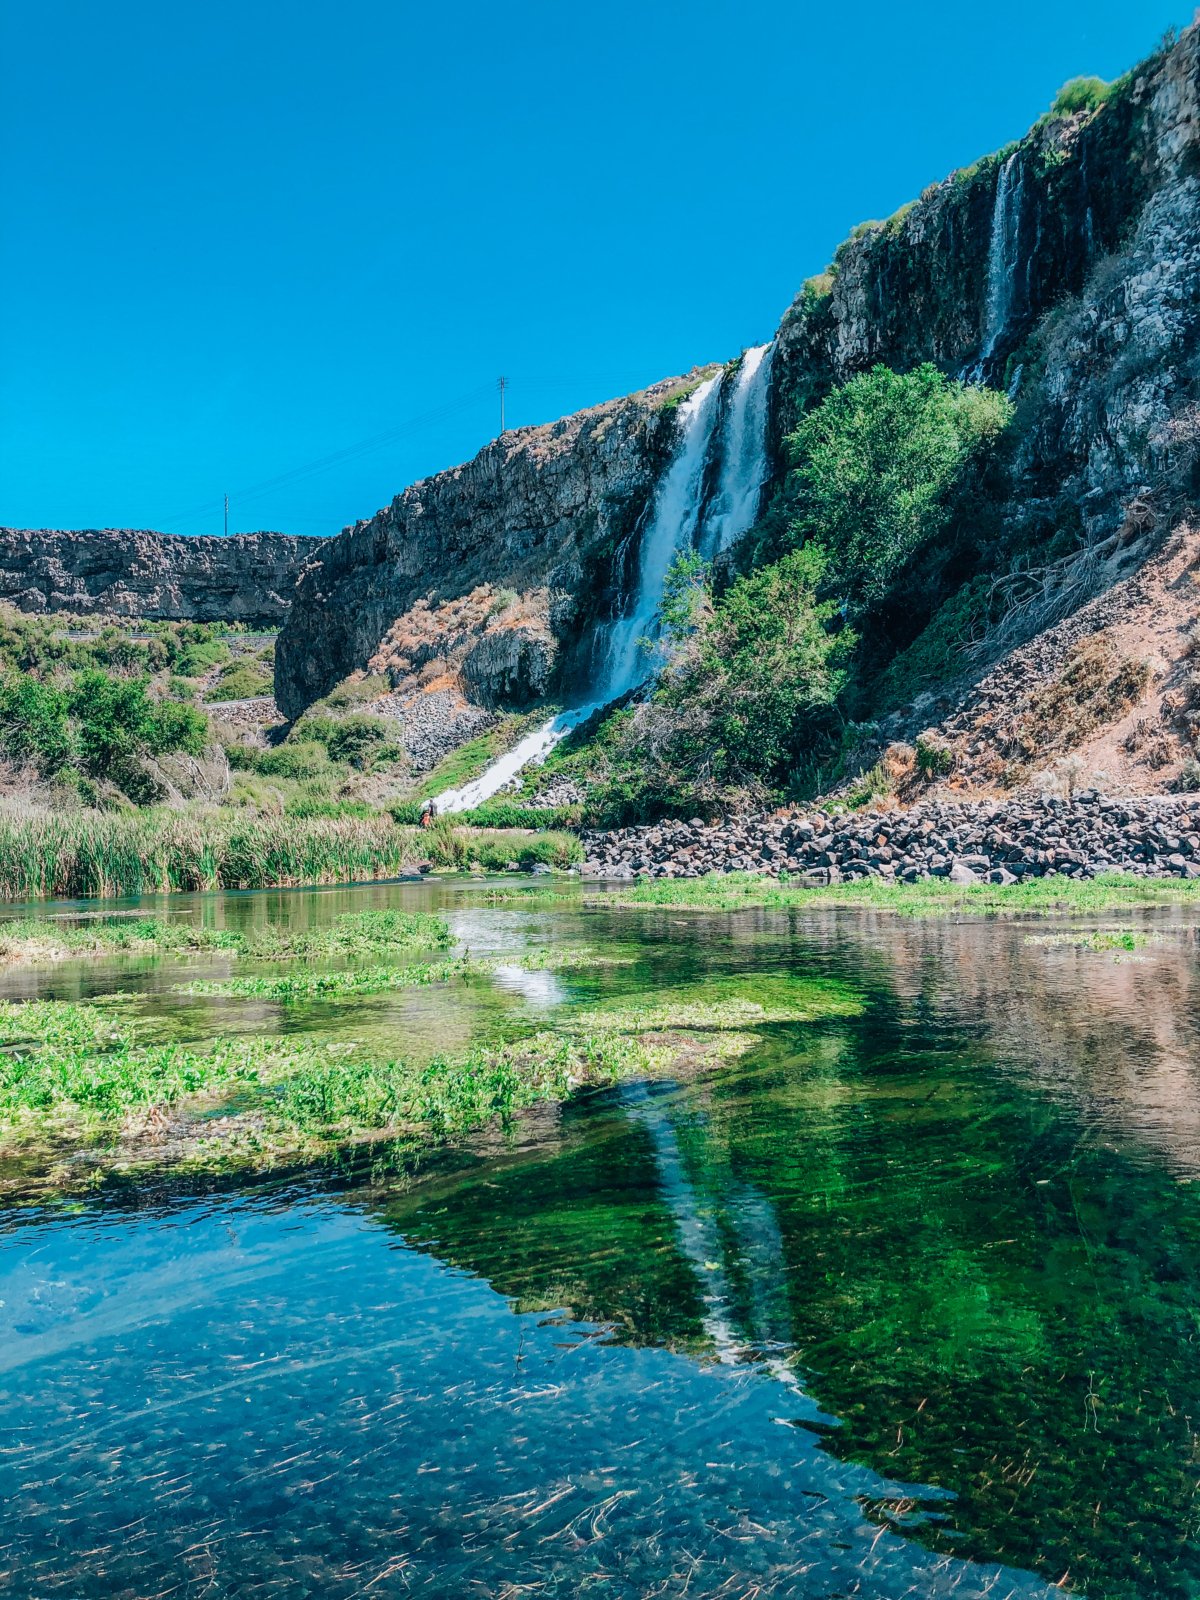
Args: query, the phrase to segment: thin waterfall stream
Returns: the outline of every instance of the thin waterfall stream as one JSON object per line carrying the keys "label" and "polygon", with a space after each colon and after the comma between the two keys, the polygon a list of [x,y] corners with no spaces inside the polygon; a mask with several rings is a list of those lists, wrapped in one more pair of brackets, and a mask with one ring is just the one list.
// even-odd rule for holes
{"label": "thin waterfall stream", "polygon": [[[559,712],[533,730],[471,782],[437,796],[432,805],[439,815],[470,810],[501,792],[526,766],[543,761],[556,744],[596,712],[643,684],[652,674],[665,578],[678,553],[694,546],[710,557],[724,552],[753,524],[768,471],[767,428],[772,345],[748,349],[732,376],[723,371],[703,381],[679,405],[679,434],[672,457],[655,490],[651,516],[640,546],[637,581],[625,610],[607,626],[598,652],[599,670],[585,702]],[[714,459],[719,462],[716,487],[705,502]],[[727,402],[725,389],[733,381]]]}
{"label": "thin waterfall stream", "polygon": [[1018,278],[1020,232],[1024,195],[1024,173],[1018,150],[1004,162],[998,175],[989,246],[987,288],[983,345],[978,359],[966,375],[973,383],[983,380],[1012,319]]}

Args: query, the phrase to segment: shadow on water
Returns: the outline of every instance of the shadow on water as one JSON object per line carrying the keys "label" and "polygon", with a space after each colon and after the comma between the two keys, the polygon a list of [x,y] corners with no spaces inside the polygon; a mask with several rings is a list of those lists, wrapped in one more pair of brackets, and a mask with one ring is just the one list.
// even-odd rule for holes
{"label": "shadow on water", "polygon": [[[570,907],[513,911],[462,895],[451,901],[461,936],[483,953],[556,940],[621,951],[631,962],[531,987],[499,979],[472,999],[426,996],[428,1029],[485,1026],[497,1006],[535,1015],[625,992],[793,972],[840,979],[868,998],[863,1017],[762,1028],[762,1044],[738,1065],[684,1083],[622,1086],[432,1159],[417,1175],[377,1150],[337,1172],[206,1195],[111,1193],[84,1207],[10,1216],[0,1239],[0,1382],[4,1395],[2,1582],[13,1595],[458,1595],[1015,1597],[1073,1590],[1100,1597],[1185,1599],[1199,1593],[1200,1261],[1200,975],[1193,924],[1160,912],[1140,920],[1162,939],[1131,955],[1028,942],[1044,923],[902,922],[868,913],[636,914]],[[380,1029],[409,1026],[393,998],[366,1008]],[[145,967],[146,1003],[169,1004],[161,968]],[[363,1002],[321,1018],[364,1026]],[[129,985],[117,965],[87,982]]]}

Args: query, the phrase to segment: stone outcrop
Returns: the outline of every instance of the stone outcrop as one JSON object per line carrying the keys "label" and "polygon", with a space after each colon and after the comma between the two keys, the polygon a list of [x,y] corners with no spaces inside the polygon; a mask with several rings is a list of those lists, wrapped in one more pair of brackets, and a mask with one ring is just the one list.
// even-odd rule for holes
{"label": "stone outcrop", "polygon": [[323,542],[317,539],[269,532],[218,537],[185,537],[138,530],[112,529],[69,531],[2,528],[0,532],[0,599],[28,612],[112,615],[157,620],[236,621],[275,627],[286,617],[299,570]]}

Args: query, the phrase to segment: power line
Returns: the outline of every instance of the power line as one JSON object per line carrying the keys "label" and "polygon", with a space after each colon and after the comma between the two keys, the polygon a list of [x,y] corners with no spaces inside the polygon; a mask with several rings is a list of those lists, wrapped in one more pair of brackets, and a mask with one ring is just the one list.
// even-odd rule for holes
{"label": "power line", "polygon": [[[399,440],[423,427],[461,412],[475,405],[494,386],[490,383],[466,391],[455,399],[407,419],[382,433],[361,440],[332,453],[301,464],[224,497],[225,528],[228,533],[228,505],[232,497],[240,506],[255,502],[275,490],[298,483],[340,464],[367,455]],[[628,375],[590,373],[570,375],[538,375],[523,383],[521,392],[546,394],[562,388],[596,383],[607,384],[628,382]],[[160,525],[167,527],[217,510],[222,502],[214,498],[162,518]],[[504,375],[494,382],[500,397],[500,433],[506,432],[505,398],[511,380]]]}
{"label": "power line", "polygon": [[[479,386],[440,406],[410,418],[380,434],[361,440],[338,451],[302,464],[234,493],[239,505],[258,499],[278,488],[301,481],[342,463],[381,448],[432,422],[441,420],[476,404],[491,388],[491,383]],[[164,523],[180,522],[216,509],[220,502],[213,498],[163,518]]]}

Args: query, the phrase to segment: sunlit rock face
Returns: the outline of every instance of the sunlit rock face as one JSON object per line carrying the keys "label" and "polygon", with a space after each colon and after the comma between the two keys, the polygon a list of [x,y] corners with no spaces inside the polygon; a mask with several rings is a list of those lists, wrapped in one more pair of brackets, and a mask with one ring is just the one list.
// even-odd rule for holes
{"label": "sunlit rock face", "polygon": [[[928,360],[953,376],[1008,389],[1019,408],[1005,522],[1016,537],[1066,534],[1099,541],[1124,525],[1135,502],[1134,532],[1173,522],[1200,494],[1200,415],[1194,384],[1200,365],[1200,34],[1194,26],[1128,76],[1098,110],[1044,120],[1018,143],[942,180],[885,223],[865,224],[839,251],[829,271],[808,282],[783,319],[771,352],[769,456],[775,482],[787,468],[784,438],[799,413],[845,379],[880,362],[903,370]],[[418,603],[447,623],[429,653],[482,706],[520,706],[543,694],[588,694],[593,622],[636,588],[640,537],[657,478],[670,458],[679,409],[663,405],[683,380],[542,427],[507,433],[467,464],[414,485],[379,513],[330,541],[307,567],[278,652],[277,698],[293,716],[349,673],[367,668],[392,630],[403,634]],[[457,603],[485,584],[515,597],[506,638],[486,616],[464,637]]]}
{"label": "sunlit rock face", "polygon": [[[275,690],[282,710],[292,716],[383,649],[385,669],[395,652],[387,636],[418,631],[428,658],[440,657],[449,670],[466,666],[465,679],[481,700],[520,704],[545,692],[595,609],[621,580],[621,549],[633,533],[674,432],[674,409],[662,404],[687,381],[676,380],[543,426],[509,431],[465,464],[414,484],[373,517],[346,530],[311,562],[297,589],[294,619],[279,641]],[[507,592],[494,614],[480,606],[471,618],[458,603],[486,584]],[[445,621],[440,634],[431,619]]]}
{"label": "sunlit rock face", "polygon": [[110,529],[69,531],[2,528],[0,532],[0,599],[28,612],[112,615],[157,620],[238,621],[277,627],[287,614],[296,580],[306,559],[320,547],[321,540],[270,532],[219,537],[181,537],[140,530]]}
{"label": "sunlit rock face", "polygon": [[1020,444],[1013,470],[1012,523],[1074,525],[1092,537],[1120,525],[1130,499],[1150,492],[1170,516],[1173,502],[1194,501],[1199,426],[1195,416],[1195,372],[1200,353],[1200,33],[1195,26],[1132,74],[1097,112],[1046,120],[1020,142],[933,186],[886,223],[866,225],[840,248],[831,272],[809,282],[784,318],[777,345],[774,410],[776,448],[799,410],[820,398],[831,386],[879,361],[902,370],[928,360],[949,373],[1007,389],[1017,402]]}

